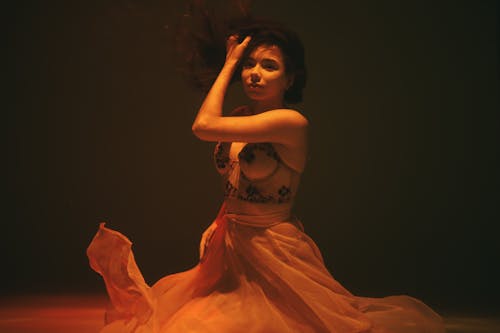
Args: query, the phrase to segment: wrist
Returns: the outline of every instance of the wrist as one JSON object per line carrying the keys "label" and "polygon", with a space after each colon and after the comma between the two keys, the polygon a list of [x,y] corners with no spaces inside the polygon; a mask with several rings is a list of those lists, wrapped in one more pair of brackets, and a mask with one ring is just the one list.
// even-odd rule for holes
{"label": "wrist", "polygon": [[226,59],[226,60],[223,67],[226,68],[233,70],[235,70],[237,68],[239,61],[240,60],[234,59]]}

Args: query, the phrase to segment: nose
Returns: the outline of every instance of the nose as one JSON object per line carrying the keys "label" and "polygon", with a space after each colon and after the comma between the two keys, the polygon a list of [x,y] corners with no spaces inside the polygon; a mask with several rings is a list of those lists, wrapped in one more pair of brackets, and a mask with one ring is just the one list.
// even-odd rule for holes
{"label": "nose", "polygon": [[260,75],[255,71],[251,73],[250,78],[252,83],[256,83],[260,81]]}
{"label": "nose", "polygon": [[259,65],[257,64],[255,64],[250,70],[250,79],[251,83],[257,83],[259,82],[261,78]]}

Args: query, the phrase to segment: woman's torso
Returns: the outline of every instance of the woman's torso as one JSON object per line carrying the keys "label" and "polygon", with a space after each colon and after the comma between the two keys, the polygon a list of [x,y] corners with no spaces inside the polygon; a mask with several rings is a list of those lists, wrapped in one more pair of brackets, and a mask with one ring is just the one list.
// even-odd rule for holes
{"label": "woman's torso", "polygon": [[253,216],[267,216],[271,218],[285,220],[289,218],[291,208],[299,186],[301,171],[293,169],[282,157],[283,148],[278,145],[270,143],[261,143],[219,142],[216,146],[214,152],[214,159],[216,167],[223,179],[224,193],[228,213]]}

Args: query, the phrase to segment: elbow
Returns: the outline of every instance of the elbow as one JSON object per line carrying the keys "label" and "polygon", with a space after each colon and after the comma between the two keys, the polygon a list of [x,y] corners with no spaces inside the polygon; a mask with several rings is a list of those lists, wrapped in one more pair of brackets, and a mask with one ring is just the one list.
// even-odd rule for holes
{"label": "elbow", "polygon": [[200,136],[202,131],[201,129],[201,126],[198,124],[194,123],[192,126],[192,133],[197,137],[200,139],[202,138]]}
{"label": "elbow", "polygon": [[195,136],[201,140],[206,141],[217,141],[218,139],[217,132],[218,134],[218,125],[217,118],[213,117],[198,117],[192,125],[192,131]]}
{"label": "elbow", "polygon": [[199,121],[195,121],[192,126],[192,131],[195,136],[201,140],[207,140],[206,136],[208,131],[207,127],[205,123]]}
{"label": "elbow", "polygon": [[200,131],[200,126],[199,124],[195,122],[195,123],[192,124],[192,128],[191,129],[194,135],[195,133],[196,137]]}

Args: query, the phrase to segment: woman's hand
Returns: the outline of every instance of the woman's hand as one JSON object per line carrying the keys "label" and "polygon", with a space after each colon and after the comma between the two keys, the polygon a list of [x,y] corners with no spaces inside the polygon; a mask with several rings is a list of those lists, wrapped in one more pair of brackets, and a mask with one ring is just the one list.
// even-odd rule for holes
{"label": "woman's hand", "polygon": [[227,39],[226,46],[226,62],[238,63],[240,61],[243,54],[251,39],[250,35],[246,37],[245,38],[241,43],[238,43],[238,35],[232,35]]}
{"label": "woman's hand", "polygon": [[200,247],[199,251],[200,257],[200,262],[202,262],[205,258],[206,252],[209,246],[210,242],[210,241],[214,233],[217,228],[217,224],[214,222],[203,232],[202,237],[200,243]]}

